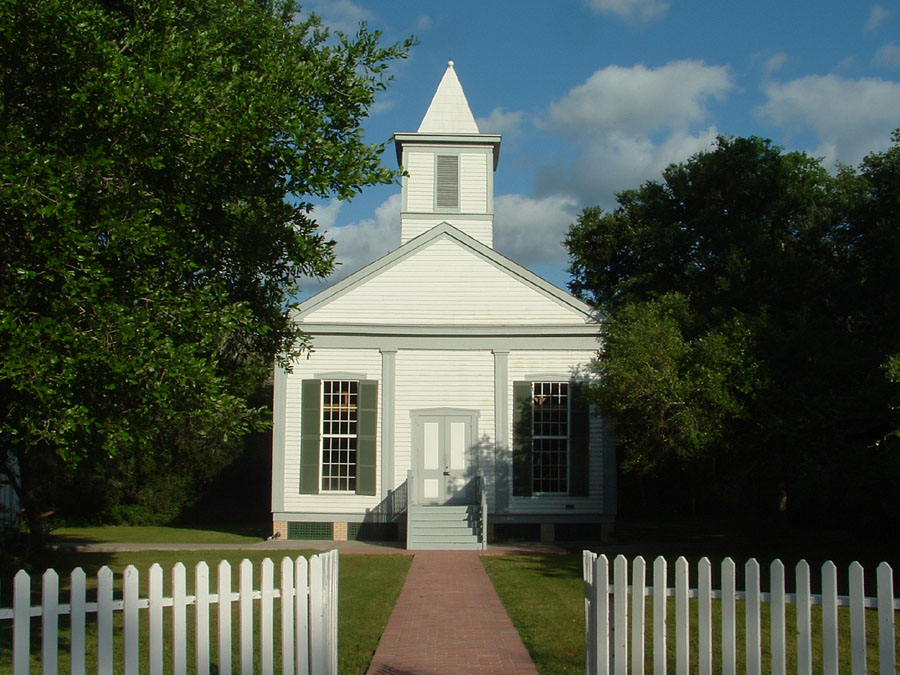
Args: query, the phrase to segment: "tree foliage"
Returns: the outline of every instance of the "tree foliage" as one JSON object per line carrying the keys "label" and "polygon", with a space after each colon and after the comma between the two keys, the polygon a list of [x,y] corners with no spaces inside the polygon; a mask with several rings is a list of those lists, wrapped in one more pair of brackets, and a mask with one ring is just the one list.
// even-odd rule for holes
{"label": "tree foliage", "polygon": [[308,343],[289,318],[301,275],[324,276],[333,268],[333,249],[310,216],[310,197],[350,197],[366,185],[393,181],[394,174],[380,165],[382,146],[363,143],[360,126],[377,91],[385,87],[387,63],[405,55],[410,42],[382,47],[379,34],[362,26],[356,36],[333,35],[291,2],[228,1],[58,0],[37,3],[14,0],[0,5],[0,437],[3,454],[18,457],[23,504],[34,514],[53,498],[51,475],[87,463],[124,473],[136,463],[152,467],[181,452],[211,463],[227,438],[246,432],[260,421],[260,411],[246,402],[275,356],[300,353]]}
{"label": "tree foliage", "polygon": [[857,171],[845,166],[833,176],[805,153],[785,152],[760,138],[720,138],[715,148],[665,170],[661,178],[620,194],[615,212],[588,207],[567,235],[574,292],[594,303],[605,316],[604,345],[596,364],[603,376],[596,394],[600,409],[613,420],[625,470],[650,475],[704,466],[707,498],[745,504],[774,497],[779,482],[789,483],[795,504],[834,510],[837,492],[865,502],[866,482],[878,481],[898,419],[891,402],[897,391],[885,373],[894,373],[892,356],[900,352],[900,295],[895,273],[900,261],[900,136],[888,151],[869,155]]}

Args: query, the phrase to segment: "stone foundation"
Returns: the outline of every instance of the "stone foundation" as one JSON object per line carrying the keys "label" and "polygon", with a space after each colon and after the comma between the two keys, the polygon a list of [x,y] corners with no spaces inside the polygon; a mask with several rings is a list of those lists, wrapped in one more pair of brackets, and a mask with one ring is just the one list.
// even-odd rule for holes
{"label": "stone foundation", "polygon": [[333,541],[347,541],[348,537],[348,524],[345,522],[333,522]]}
{"label": "stone foundation", "polygon": [[287,539],[288,535],[287,526],[287,521],[279,521],[275,520],[277,521],[273,521],[273,527],[272,534],[277,535],[276,538],[281,539]]}

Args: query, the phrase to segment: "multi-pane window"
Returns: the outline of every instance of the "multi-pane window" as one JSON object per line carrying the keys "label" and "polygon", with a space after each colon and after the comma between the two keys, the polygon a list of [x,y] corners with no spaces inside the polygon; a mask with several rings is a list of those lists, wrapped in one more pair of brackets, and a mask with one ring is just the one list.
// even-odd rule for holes
{"label": "multi-pane window", "polygon": [[321,478],[323,491],[354,491],[356,487],[359,382],[354,380],[323,380],[322,385],[322,451]]}
{"label": "multi-pane window", "polygon": [[535,382],[532,386],[533,401],[532,410],[532,488],[534,492],[551,493],[564,493],[568,491],[569,397],[568,382]]}

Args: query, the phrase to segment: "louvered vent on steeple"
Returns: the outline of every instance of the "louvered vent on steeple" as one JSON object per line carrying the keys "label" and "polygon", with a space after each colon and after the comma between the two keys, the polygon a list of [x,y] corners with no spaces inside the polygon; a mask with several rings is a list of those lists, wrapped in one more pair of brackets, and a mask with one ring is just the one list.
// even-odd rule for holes
{"label": "louvered vent on steeple", "polygon": [[436,193],[436,209],[443,211],[455,211],[459,209],[459,155],[437,155]]}

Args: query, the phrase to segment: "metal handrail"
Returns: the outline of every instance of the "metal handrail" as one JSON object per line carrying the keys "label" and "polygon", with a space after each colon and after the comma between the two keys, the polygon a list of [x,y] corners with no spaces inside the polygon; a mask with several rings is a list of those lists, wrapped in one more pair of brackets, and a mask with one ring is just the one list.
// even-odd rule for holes
{"label": "metal handrail", "polygon": [[479,469],[477,475],[476,485],[477,487],[476,496],[480,504],[480,528],[481,544],[483,550],[487,548],[487,493],[483,471]]}

